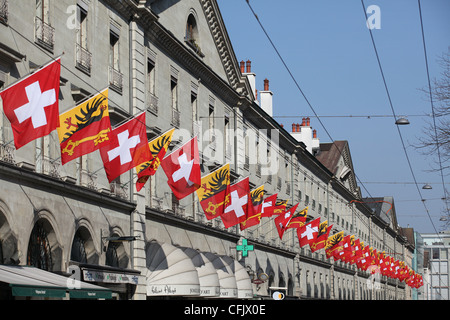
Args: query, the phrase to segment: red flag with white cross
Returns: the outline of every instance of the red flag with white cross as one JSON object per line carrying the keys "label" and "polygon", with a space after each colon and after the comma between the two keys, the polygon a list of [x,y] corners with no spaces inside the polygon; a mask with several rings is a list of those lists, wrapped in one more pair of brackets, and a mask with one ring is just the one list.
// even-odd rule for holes
{"label": "red flag with white cross", "polygon": [[224,213],[220,216],[226,228],[230,227],[245,221],[247,216],[248,204],[248,199],[250,190],[249,187],[249,177],[242,180],[231,185],[229,191],[229,203],[225,206]]}
{"label": "red flag with white cross", "polygon": [[25,77],[13,85],[2,91],[0,95],[3,101],[3,107],[5,115],[9,119],[13,131],[15,148],[18,149],[36,139],[47,135],[59,126],[59,99],[60,77],[61,66],[60,57],[30,75]]}
{"label": "red flag with white cross", "polygon": [[178,200],[182,199],[191,194],[201,186],[201,175],[199,155],[197,136],[195,137],[181,147],[170,154],[161,161],[161,165],[168,179],[168,184]]}
{"label": "red flag with white cross", "polygon": [[109,182],[111,182],[125,172],[150,159],[151,155],[146,134],[145,113],[142,113],[108,133],[110,144],[100,149],[100,153],[102,158],[106,174]]}

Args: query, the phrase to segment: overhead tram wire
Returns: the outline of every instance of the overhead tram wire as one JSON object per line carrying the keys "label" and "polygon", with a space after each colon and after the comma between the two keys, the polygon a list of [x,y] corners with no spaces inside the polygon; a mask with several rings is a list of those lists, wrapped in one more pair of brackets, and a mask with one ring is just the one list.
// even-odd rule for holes
{"label": "overhead tram wire", "polygon": [[[396,116],[395,111],[392,102],[386,81],[381,63],[373,35],[372,30],[368,28],[370,34],[373,47],[377,60],[386,92],[392,112],[395,118]],[[401,132],[397,124],[397,129],[402,145],[406,158],[409,168],[415,184],[417,190],[422,200],[424,199],[421,192],[413,170],[405,145]],[[433,222],[429,211],[424,201],[422,201],[425,210],[429,218],[431,224],[436,233],[442,242],[442,239],[439,234]],[[365,17],[365,21],[369,21],[368,20],[367,12],[364,4],[364,0],[360,0],[362,5]],[[439,273],[439,282],[443,283],[442,282]]]}
{"label": "overhead tram wire", "polygon": [[[341,156],[343,151],[334,143],[334,140],[328,131],[310,102],[301,88],[296,79],[289,68],[269,35],[265,29],[262,23],[252,7],[249,0],[245,0],[252,13],[275,51],[282,63],[286,69],[297,88],[303,97],[316,118],[317,118],[322,127],[331,141],[333,146],[337,149]],[[373,198],[370,193],[365,186],[361,181],[358,176],[354,173],[356,178],[363,188],[367,193],[369,197]]]}
{"label": "overhead tram wire", "polygon": [[[387,84],[384,73],[381,63],[380,59],[373,35],[372,30],[368,28],[370,34],[371,40],[376,57],[384,85],[388,99],[391,110],[396,119],[396,116],[392,101]],[[424,199],[421,192],[408,154],[399,126],[397,124],[397,129],[399,136],[405,155],[411,174],[420,197],[420,199]],[[438,233],[434,224],[432,220],[428,209],[424,201],[422,201],[425,210],[429,218],[431,225],[438,235]],[[366,8],[364,4],[364,0],[361,0],[361,4],[364,12],[365,17],[365,21],[369,20],[368,19]]]}
{"label": "overhead tram wire", "polygon": [[[334,144],[334,139],[333,139],[318,115],[310,102],[303,91],[289,68],[275,45],[268,34],[248,0],[246,1],[250,9],[267,38],[271,44],[276,53],[289,74],[291,78],[294,82],[297,88],[302,95],[305,100],[312,111],[314,115],[318,120],[324,130],[329,138],[333,143],[333,145],[338,151],[342,156],[342,150]],[[367,193],[370,198],[373,198],[370,193],[355,173],[355,177]],[[365,223],[362,218],[362,223],[369,227]],[[359,217],[360,215],[356,210],[355,212]]]}
{"label": "overhead tram wire", "polygon": [[[431,85],[427,53],[425,37],[424,27],[420,0],[418,0],[418,8],[419,12],[421,29],[422,39],[424,54],[425,64],[427,77],[431,108],[432,113],[433,125],[435,137],[434,137],[436,144],[438,159],[440,170],[439,169],[444,193],[443,198],[447,199],[447,192],[445,186],[445,181],[443,171],[442,160],[441,158],[440,147],[437,130],[435,110],[434,106],[433,97],[431,89]],[[448,205],[448,200],[445,201],[447,216],[450,213]]]}

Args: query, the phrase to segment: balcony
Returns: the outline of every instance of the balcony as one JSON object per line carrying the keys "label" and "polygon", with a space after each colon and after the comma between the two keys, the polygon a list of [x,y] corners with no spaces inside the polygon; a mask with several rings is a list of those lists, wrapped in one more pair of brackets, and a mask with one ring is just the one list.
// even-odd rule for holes
{"label": "balcony", "polygon": [[0,146],[0,161],[3,161],[11,164],[15,164],[15,148],[13,145],[1,143]]}
{"label": "balcony", "polygon": [[155,115],[158,115],[158,97],[148,91],[147,90],[147,94],[146,98],[147,102],[147,107],[148,111],[149,111]]}
{"label": "balcony", "polygon": [[53,52],[54,47],[54,43],[55,29],[46,23],[41,20],[40,18],[36,17],[35,20],[35,40],[37,44],[50,51]]}
{"label": "balcony", "polygon": [[89,75],[91,74],[92,58],[92,54],[87,50],[80,45],[78,43],[76,46],[76,67],[82,71]]}
{"label": "balcony", "polygon": [[176,127],[177,128],[179,128],[180,124],[180,112],[178,110],[174,109],[172,109],[172,125]]}
{"label": "balcony", "polygon": [[8,20],[8,0],[0,0],[0,22],[6,24],[7,24]]}
{"label": "balcony", "polygon": [[119,93],[120,94],[122,94],[123,86],[123,74],[119,71],[115,69],[116,68],[110,66],[109,69],[109,82],[110,88]]}

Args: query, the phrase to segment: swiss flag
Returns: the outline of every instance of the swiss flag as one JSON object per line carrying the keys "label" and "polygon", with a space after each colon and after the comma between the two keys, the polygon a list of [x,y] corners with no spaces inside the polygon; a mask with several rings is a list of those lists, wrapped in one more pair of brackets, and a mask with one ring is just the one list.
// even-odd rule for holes
{"label": "swiss flag", "polygon": [[309,245],[315,241],[319,233],[320,217],[297,229],[297,233],[299,241],[300,247],[302,247],[306,245]]}
{"label": "swiss flag", "polygon": [[195,137],[175,151],[174,151],[162,160],[161,165],[168,179],[168,184],[176,197],[179,200],[194,192],[201,186],[201,176],[199,154],[197,137]]}
{"label": "swiss flag", "polygon": [[270,217],[274,215],[274,212],[277,199],[277,194],[275,194],[270,196],[269,196],[263,200],[263,202],[261,208],[261,217]]}
{"label": "swiss flag", "polygon": [[149,150],[146,132],[145,117],[145,113],[141,113],[141,114],[121,125],[107,134],[111,144],[100,149],[100,153],[102,158],[106,174],[109,182],[111,182],[125,172],[150,159],[151,155]]}
{"label": "swiss flag", "polygon": [[277,216],[274,220],[280,239],[282,239],[283,236],[285,231],[289,228],[289,224],[294,216],[298,206],[299,206],[299,203],[298,203],[290,209],[284,213]]}
{"label": "swiss flag", "polygon": [[229,193],[229,201],[227,205],[224,210],[224,213],[220,216],[226,228],[230,227],[245,221],[247,217],[249,191],[249,177],[248,177],[230,186]]}
{"label": "swiss flag", "polygon": [[10,122],[13,131],[15,147],[18,149],[32,141],[48,134],[59,126],[59,101],[60,71],[61,69],[60,58],[59,58],[30,75],[26,77],[0,93],[3,103],[4,112]]}

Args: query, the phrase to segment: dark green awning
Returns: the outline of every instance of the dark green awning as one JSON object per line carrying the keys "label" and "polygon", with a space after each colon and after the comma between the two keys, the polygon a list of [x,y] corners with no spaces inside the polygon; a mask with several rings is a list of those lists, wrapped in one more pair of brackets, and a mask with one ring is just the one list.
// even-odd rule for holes
{"label": "dark green awning", "polygon": [[0,282],[8,283],[11,288],[13,296],[30,297],[40,297],[65,298],[68,292],[70,298],[91,299],[112,299],[112,290],[88,283],[71,279],[67,277],[33,267],[29,266],[12,266],[0,265]]}
{"label": "dark green awning", "polygon": [[66,289],[64,288],[47,287],[41,286],[28,286],[9,284],[12,289],[12,296],[31,297],[43,297],[62,298],[66,297]]}

